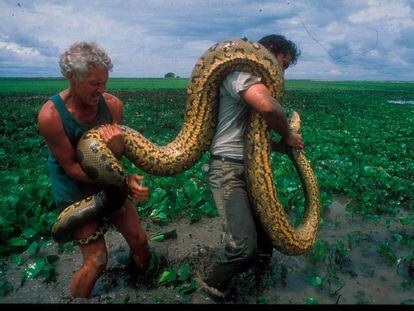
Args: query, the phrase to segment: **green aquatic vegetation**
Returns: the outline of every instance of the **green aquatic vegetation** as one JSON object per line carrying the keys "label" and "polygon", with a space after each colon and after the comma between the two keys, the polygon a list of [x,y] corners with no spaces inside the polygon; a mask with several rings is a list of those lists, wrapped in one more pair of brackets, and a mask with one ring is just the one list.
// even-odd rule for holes
{"label": "green aquatic vegetation", "polygon": [[311,263],[315,265],[320,264],[324,264],[327,260],[329,244],[326,242],[321,240],[317,240],[314,245],[312,249],[306,253],[305,254],[306,257]]}
{"label": "green aquatic vegetation", "polygon": [[49,255],[42,257],[34,259],[29,261],[20,277],[20,284],[23,285],[27,279],[32,279],[39,276],[42,276],[44,282],[49,282],[54,280],[55,274],[55,265],[60,256],[54,255]]}
{"label": "green aquatic vegetation", "polygon": [[197,289],[197,285],[195,283],[191,278],[191,271],[190,273],[191,268],[189,264],[185,264],[179,268],[173,267],[171,269],[165,270],[159,275],[157,283],[158,286],[169,286],[173,287],[175,291],[182,295],[184,300],[189,300],[188,295],[195,291]]}
{"label": "green aquatic vegetation", "polygon": [[377,248],[379,258],[383,260],[386,264],[390,266],[394,265],[397,261],[397,257],[390,244],[388,241],[385,240],[381,242],[380,243]]}
{"label": "green aquatic vegetation", "polygon": [[12,291],[13,291],[14,287],[13,286],[10,282],[6,280],[1,280],[0,278],[0,297],[3,297]]}
{"label": "green aquatic vegetation", "polygon": [[313,297],[310,296],[306,298],[305,304],[308,305],[318,305],[319,303],[317,299]]}
{"label": "green aquatic vegetation", "polygon": [[341,266],[350,261],[350,250],[342,241],[338,241],[335,247],[334,256],[334,262],[339,265]]}
{"label": "green aquatic vegetation", "polygon": [[[413,216],[401,216],[399,211],[410,210],[414,204],[414,183],[414,148],[412,139],[414,132],[414,106],[389,104],[387,100],[413,100],[414,92],[410,83],[393,83],[294,81],[287,81],[287,90],[282,102],[288,113],[294,110],[298,111],[302,120],[302,134],[305,144],[306,155],[314,171],[319,184],[321,200],[321,215],[337,196],[345,196],[352,201],[347,207],[347,212],[363,216],[365,221],[378,220],[384,215],[401,223],[401,231],[392,232],[390,238],[400,245],[412,249],[414,245],[412,232]],[[12,266],[19,265],[27,268],[23,281],[34,275],[49,275],[51,263],[39,255],[50,237],[50,230],[60,211],[53,204],[46,162],[48,150],[38,132],[36,117],[41,105],[49,96],[66,85],[64,79],[0,80],[0,207],[0,258],[10,258]],[[132,127],[157,144],[164,145],[171,141],[181,129],[185,108],[186,93],[184,81],[173,81],[181,85],[168,85],[163,80],[140,81],[136,79],[112,80],[108,88],[125,103],[125,125]],[[142,218],[159,223],[171,222],[182,217],[188,217],[192,223],[203,217],[213,217],[217,214],[202,166],[210,160],[208,151],[195,166],[184,173],[168,177],[151,176],[139,170],[126,159],[121,160],[127,173],[137,173],[145,176],[145,183],[151,190],[151,199],[137,204],[136,208]],[[304,210],[303,190],[297,175],[287,156],[275,153],[271,158],[277,193],[294,225],[300,225]],[[311,265],[325,265],[332,261],[332,269],[326,276],[316,273],[325,285],[334,280],[337,269],[347,265],[353,247],[358,241],[358,236],[349,236],[347,242],[330,245],[320,239],[306,255]],[[385,244],[378,246],[381,259],[394,261]],[[70,252],[73,248],[73,243],[58,244],[58,252]],[[1,276],[7,274],[3,268]],[[9,288],[2,283],[2,288]]]}

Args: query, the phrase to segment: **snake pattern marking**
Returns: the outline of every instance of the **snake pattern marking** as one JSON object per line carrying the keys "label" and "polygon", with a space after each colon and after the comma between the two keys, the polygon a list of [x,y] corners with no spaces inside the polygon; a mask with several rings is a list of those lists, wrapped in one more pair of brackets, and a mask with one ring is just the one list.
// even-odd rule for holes
{"label": "snake pattern marking", "polygon": [[[124,155],[138,167],[147,173],[159,176],[167,176],[181,173],[193,166],[209,148],[213,137],[217,121],[217,107],[220,85],[225,76],[233,70],[244,71],[260,77],[275,99],[279,99],[284,94],[284,81],[283,74],[274,56],[261,44],[244,39],[238,39],[220,42],[212,46],[198,59],[192,72],[187,90],[186,112],[181,130],[173,141],[164,146],[159,146],[150,141],[137,131],[125,126],[121,126],[124,135],[125,145]],[[277,196],[270,161],[270,134],[265,120],[258,112],[250,111],[246,134],[245,162],[248,193],[253,208],[277,250],[289,255],[299,255],[312,247],[316,239],[319,220],[319,189],[316,179],[303,150],[288,148],[288,154],[295,167],[301,181],[305,197],[305,210],[302,224],[296,228],[291,225]],[[119,162],[101,139],[97,128],[93,128],[83,135],[77,146],[77,157],[84,171],[98,184],[105,186],[111,185],[126,192],[126,176]],[[52,229],[52,236],[58,241],[69,240],[74,227],[98,216],[107,214],[122,206],[125,195],[114,195],[119,199],[111,201],[113,206],[108,210],[109,200],[105,191],[101,191],[96,195],[72,204],[61,213]],[[298,132],[300,128],[300,119],[298,114],[293,112],[289,130]]]}

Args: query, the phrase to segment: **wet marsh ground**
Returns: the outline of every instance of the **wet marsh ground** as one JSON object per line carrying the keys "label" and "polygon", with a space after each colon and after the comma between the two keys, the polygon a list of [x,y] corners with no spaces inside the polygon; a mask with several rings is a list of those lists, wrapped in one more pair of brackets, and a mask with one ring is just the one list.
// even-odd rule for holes
{"label": "wet marsh ground", "polygon": [[[68,286],[72,275],[81,266],[81,256],[77,246],[70,252],[62,252],[56,266],[55,280],[45,284],[40,277],[27,281],[20,287],[19,275],[23,272],[10,263],[7,278],[13,285],[14,291],[0,299],[1,303],[123,303],[150,304],[177,304],[181,303],[198,304],[347,304],[414,304],[413,278],[414,270],[412,263],[403,262],[402,258],[410,253],[392,237],[402,229],[397,221],[388,221],[385,217],[366,222],[361,217],[353,217],[346,211],[347,199],[341,196],[331,204],[320,227],[317,243],[312,251],[300,256],[286,256],[275,250],[270,266],[261,273],[259,278],[252,269],[235,277],[231,282],[232,294],[227,300],[218,300],[199,290],[195,290],[188,294],[181,294],[176,290],[176,286],[156,285],[159,272],[190,263],[190,280],[199,268],[208,263],[218,244],[220,232],[217,218],[204,217],[198,222],[190,224],[188,219],[182,219],[170,224],[162,226],[145,221],[144,225],[149,235],[159,231],[176,230],[177,238],[157,242],[152,240],[150,244],[153,251],[168,258],[168,262],[151,277],[145,281],[133,278],[124,264],[128,254],[128,247],[120,234],[111,228],[105,236],[109,253],[109,262],[106,270],[95,286],[90,299],[74,299],[69,296]],[[51,253],[57,253],[55,244],[50,249]]]}

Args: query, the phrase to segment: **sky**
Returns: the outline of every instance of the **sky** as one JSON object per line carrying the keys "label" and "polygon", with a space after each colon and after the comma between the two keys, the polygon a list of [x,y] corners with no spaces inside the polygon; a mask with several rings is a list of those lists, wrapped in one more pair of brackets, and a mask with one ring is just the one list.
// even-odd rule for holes
{"label": "sky", "polygon": [[281,34],[296,43],[301,52],[298,63],[286,70],[285,79],[346,80],[360,80],[381,81],[385,80],[414,81],[414,0],[343,0],[282,1],[272,0],[147,0],[75,0],[69,1],[35,0],[0,0],[0,77],[60,77],[59,56],[75,41],[94,41],[108,52],[114,65],[110,77],[163,77],[165,73],[172,72],[182,77],[189,77],[197,60],[211,45],[223,40],[245,37],[255,41],[268,34]]}

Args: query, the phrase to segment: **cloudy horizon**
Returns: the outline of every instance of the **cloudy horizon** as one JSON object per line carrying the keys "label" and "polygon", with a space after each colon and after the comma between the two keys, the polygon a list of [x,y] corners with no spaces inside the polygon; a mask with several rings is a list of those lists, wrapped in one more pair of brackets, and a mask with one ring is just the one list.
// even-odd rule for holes
{"label": "cloudy horizon", "polygon": [[227,39],[245,37],[255,40],[272,33],[278,33],[295,42],[302,52],[297,64],[286,71],[286,79],[345,80],[381,80],[414,81],[414,0],[386,1],[380,0],[356,1],[274,1],[212,0],[196,1],[182,0],[176,1],[158,0],[136,1],[121,0],[27,1],[0,1],[0,77],[60,77],[58,58],[73,42],[85,40],[96,42],[106,50],[112,59],[114,67],[110,77],[163,77],[165,73],[172,72],[183,77],[189,77],[196,61],[206,49],[215,43]]}

